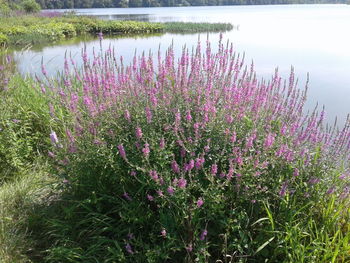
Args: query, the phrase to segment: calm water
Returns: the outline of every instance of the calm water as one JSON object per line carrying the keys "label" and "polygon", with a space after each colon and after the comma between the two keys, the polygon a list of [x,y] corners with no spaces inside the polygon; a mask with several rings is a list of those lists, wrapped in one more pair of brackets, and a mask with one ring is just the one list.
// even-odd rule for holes
{"label": "calm water", "polygon": [[[245,52],[247,62],[254,60],[255,66],[259,76],[267,78],[271,76],[277,66],[284,76],[287,76],[293,64],[301,86],[305,85],[306,75],[310,72],[309,97],[307,107],[311,108],[318,103],[326,106],[328,121],[333,120],[337,115],[343,122],[350,111],[350,34],[348,34],[350,26],[350,5],[290,5],[286,6],[246,6],[159,8],[109,9],[77,9],[78,14],[93,15],[106,19],[138,20],[156,22],[176,21],[195,22],[228,22],[236,26],[234,30],[224,33],[224,39],[233,42],[237,52]],[[42,57],[47,69],[51,72],[62,69],[63,61],[63,55],[66,51],[78,59],[82,48],[86,46],[87,50],[99,49],[99,42],[96,38],[78,39],[52,46],[38,47],[27,51],[17,52],[15,56],[22,73],[39,73]],[[182,46],[193,47],[197,42],[199,36],[204,42],[208,34],[164,34],[151,36],[134,36],[105,39],[102,44],[105,50],[109,45],[113,45],[118,54],[123,56],[125,61],[129,61],[135,52],[150,51],[156,53],[159,47],[164,50],[173,42],[179,55]],[[214,46],[219,38],[219,34],[213,33],[208,36]]]}

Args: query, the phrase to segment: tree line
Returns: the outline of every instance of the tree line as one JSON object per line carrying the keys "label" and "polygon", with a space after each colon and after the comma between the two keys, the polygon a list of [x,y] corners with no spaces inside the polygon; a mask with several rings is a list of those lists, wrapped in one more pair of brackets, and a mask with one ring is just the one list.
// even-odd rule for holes
{"label": "tree line", "polygon": [[[350,0],[36,0],[40,5],[43,9],[56,9],[85,8],[99,8],[122,7],[161,7],[184,6],[205,6],[228,5],[255,5],[278,4],[300,4],[337,3],[349,3]],[[20,0],[7,0],[15,3]]]}

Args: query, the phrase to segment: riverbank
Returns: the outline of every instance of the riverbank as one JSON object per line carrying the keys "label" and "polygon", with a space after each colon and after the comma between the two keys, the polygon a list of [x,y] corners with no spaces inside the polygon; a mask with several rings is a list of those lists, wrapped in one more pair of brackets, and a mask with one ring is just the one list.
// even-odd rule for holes
{"label": "riverbank", "polygon": [[83,35],[86,34],[98,35],[105,34],[113,35],[118,34],[140,34],[173,32],[177,33],[198,32],[214,32],[232,30],[232,24],[224,23],[158,23],[132,21],[122,21],[102,20],[88,16],[77,16],[73,14],[52,13],[48,12],[28,15],[7,16],[0,17],[0,44],[10,46],[21,46],[31,44],[48,43]]}
{"label": "riverbank", "polygon": [[11,56],[6,56],[0,74],[0,97],[0,261],[5,263],[110,262],[145,262],[162,263],[167,261],[183,263],[226,261],[255,262],[350,262],[349,192],[350,123],[340,130],[324,130],[324,111],[305,116],[302,112],[307,93],[297,88],[293,71],[287,81],[288,93],[283,88],[283,80],[276,71],[269,85],[256,79],[254,68],[248,67],[229,45],[220,44],[216,54],[208,41],[206,49],[199,42],[195,52],[184,50],[177,64],[173,46],[169,48],[164,58],[160,57],[158,67],[154,67],[156,59],[151,56],[137,55],[129,67],[115,62],[119,60],[111,50],[87,60],[87,54],[83,52],[84,70],[76,70],[77,61],[73,59],[65,63],[65,71],[44,82],[16,74]]}

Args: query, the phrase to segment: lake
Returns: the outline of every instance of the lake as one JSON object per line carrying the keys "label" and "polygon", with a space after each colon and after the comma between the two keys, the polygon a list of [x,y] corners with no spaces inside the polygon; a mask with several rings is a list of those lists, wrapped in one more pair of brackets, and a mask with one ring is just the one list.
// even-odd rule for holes
{"label": "lake", "polygon": [[[343,122],[350,111],[350,33],[350,5],[279,5],[277,6],[230,6],[147,8],[77,9],[77,13],[83,15],[93,15],[105,19],[137,20],[155,22],[181,21],[188,22],[228,22],[234,25],[234,29],[223,34],[224,39],[232,42],[237,52],[244,53],[248,64],[253,60],[259,77],[268,78],[273,74],[277,66],[281,74],[287,78],[292,65],[294,67],[301,88],[305,85],[307,73],[311,74],[310,78],[307,108],[311,109],[317,104],[326,106],[327,118],[329,122],[333,121],[336,115]],[[122,55],[127,64],[135,53],[150,52],[157,54],[159,47],[164,54],[167,47],[173,43],[176,51],[179,55],[183,44],[190,48],[197,44],[199,37],[204,43],[208,36],[214,48],[219,39],[219,33],[201,34],[165,34],[105,38],[102,42],[102,48],[106,49],[110,46],[114,47],[118,55]],[[91,54],[94,47],[97,52],[101,46],[97,37],[87,37],[74,39],[53,45],[33,47],[29,50],[15,51],[15,58],[21,73],[40,74],[40,66],[42,58],[47,69],[51,73],[63,68],[64,54],[66,52],[76,59],[80,59],[81,49],[85,46]]]}

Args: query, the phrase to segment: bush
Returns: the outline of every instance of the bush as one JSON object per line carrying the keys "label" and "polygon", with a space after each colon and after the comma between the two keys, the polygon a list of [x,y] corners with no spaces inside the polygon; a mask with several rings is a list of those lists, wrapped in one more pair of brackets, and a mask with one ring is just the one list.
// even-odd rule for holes
{"label": "bush", "polygon": [[218,53],[212,53],[209,42],[206,52],[202,55],[200,43],[191,57],[185,49],[177,65],[172,47],[168,50],[165,59],[159,58],[156,71],[152,57],[135,58],[133,64],[127,67],[120,66],[109,49],[103,57],[95,57],[91,63],[84,59],[84,71],[73,76],[68,74],[50,84],[52,101],[60,101],[63,108],[69,109],[64,137],[51,132],[52,156],[56,162],[54,172],[63,182],[63,200],[56,216],[48,220],[46,231],[51,234],[47,249],[46,262],[210,262],[230,260],[244,262],[328,262],[335,258],[349,262],[348,227],[349,167],[346,161],[349,157],[349,124],[339,132],[323,129],[324,111],[305,116],[302,112],[306,94],[295,87],[293,71],[285,87],[277,71],[270,82],[257,82],[253,64],[250,69],[244,69],[243,59],[233,52],[232,47],[220,44]]}
{"label": "bush", "polygon": [[22,2],[22,8],[23,8],[25,12],[30,13],[35,13],[40,11],[41,9],[40,5],[34,0],[26,0]]}

